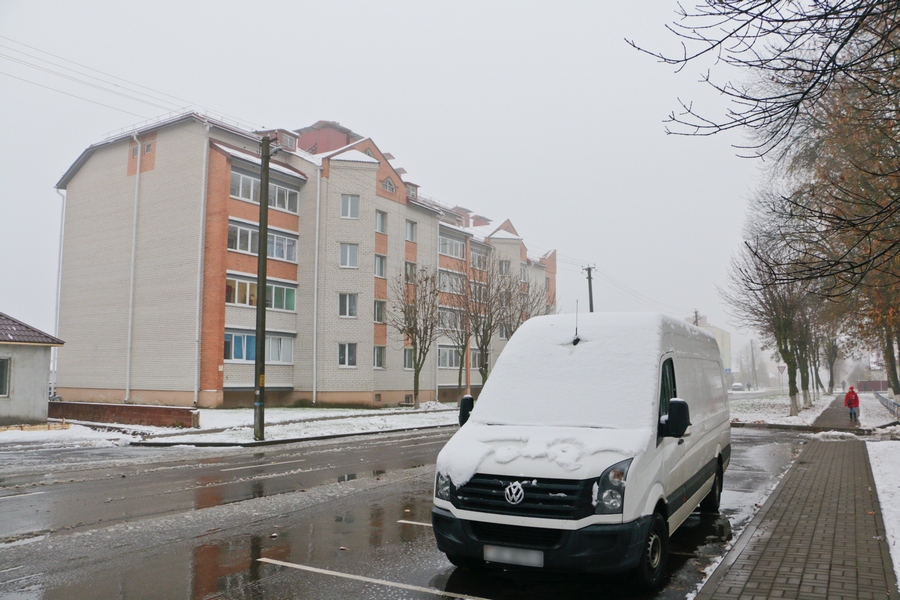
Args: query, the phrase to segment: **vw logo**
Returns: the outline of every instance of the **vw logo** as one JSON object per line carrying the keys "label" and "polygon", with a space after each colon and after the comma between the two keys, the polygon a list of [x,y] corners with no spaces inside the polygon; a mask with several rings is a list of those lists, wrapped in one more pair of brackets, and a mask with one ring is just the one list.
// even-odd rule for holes
{"label": "vw logo", "polygon": [[504,494],[507,502],[512,505],[518,505],[524,498],[524,491],[520,482],[516,481],[506,486]]}

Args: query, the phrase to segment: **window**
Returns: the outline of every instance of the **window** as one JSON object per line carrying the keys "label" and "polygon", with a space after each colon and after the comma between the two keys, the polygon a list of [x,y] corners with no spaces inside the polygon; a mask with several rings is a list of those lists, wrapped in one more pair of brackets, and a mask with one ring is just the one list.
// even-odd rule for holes
{"label": "window", "polygon": [[413,348],[404,348],[404,368],[409,370],[414,369],[414,352]]}
{"label": "window", "polygon": [[296,214],[298,211],[298,204],[299,192],[271,182],[269,183],[268,200],[268,206],[288,211]]}
{"label": "window", "polygon": [[385,358],[386,346],[374,346],[374,351],[373,364],[374,368],[379,369],[385,369]]}
{"label": "window", "polygon": [[357,317],[358,315],[357,307],[358,299],[358,294],[339,294],[339,315],[343,317]]}
{"label": "window", "polygon": [[406,220],[406,240],[412,242],[416,242],[416,223],[412,221]]}
{"label": "window", "polygon": [[480,348],[470,348],[470,363],[472,369],[480,369],[482,365],[481,354]]}
{"label": "window", "polygon": [[229,225],[227,247],[231,250],[235,250],[252,254],[258,254],[258,239],[259,235],[257,230],[235,225]]}
{"label": "window", "polygon": [[297,240],[275,234],[268,234],[267,255],[268,258],[274,258],[284,260],[291,262],[297,262]]}
{"label": "window", "polygon": [[342,194],[341,199],[341,218],[358,219],[359,217],[359,195],[352,195]]}
{"label": "window", "polygon": [[152,144],[150,143],[146,143],[145,146],[145,154],[149,154],[151,152],[152,148]]}
{"label": "window", "polygon": [[408,199],[412,199],[413,200],[417,199],[417,187],[408,185],[406,189],[407,197]]}
{"label": "window", "polygon": [[449,293],[458,294],[462,293],[465,281],[463,276],[457,273],[453,273],[446,271],[441,271],[439,274],[439,281],[440,291]]}
{"label": "window", "polygon": [[354,244],[340,243],[340,266],[344,268],[358,268],[358,244]]}
{"label": "window", "polygon": [[509,339],[510,335],[510,327],[506,324],[500,324],[498,327],[498,337],[501,339]]}
{"label": "window", "polygon": [[0,358],[0,397],[8,397],[10,394],[9,390],[10,386],[11,358]]}
{"label": "window", "polygon": [[230,194],[233,197],[242,199],[253,202],[259,202],[259,194],[260,182],[258,178],[233,171],[231,171]]}
{"label": "window", "polygon": [[292,338],[276,336],[266,336],[266,363],[292,363]]}
{"label": "window", "polygon": [[382,211],[376,210],[375,217],[375,227],[376,231],[382,233],[387,234],[387,213]]}
{"label": "window", "polygon": [[510,260],[499,260],[499,271],[500,275],[510,275]]}
{"label": "window", "polygon": [[527,264],[521,262],[520,267],[520,281],[524,282],[527,281]]}
{"label": "window", "polygon": [[386,178],[382,183],[382,187],[386,192],[394,193],[396,189],[396,186],[390,178]]}
{"label": "window", "polygon": [[340,367],[356,367],[356,357],[357,343],[339,343],[339,349],[338,362]]}
{"label": "window", "polygon": [[387,257],[379,255],[375,255],[375,276],[382,278],[386,277],[386,265]]}
{"label": "window", "polygon": [[460,356],[459,347],[455,346],[438,346],[438,368],[460,368]]}
{"label": "window", "polygon": [[473,302],[484,303],[488,300],[488,286],[484,283],[474,281],[470,281],[469,287],[470,289],[470,297]]}
{"label": "window", "polygon": [[250,306],[256,306],[257,302],[257,283],[238,279],[226,278],[226,304],[232,304]]}
{"label": "window", "polygon": [[470,252],[470,263],[473,268],[480,270],[485,270],[487,265],[487,253],[483,251],[479,250],[472,249]]}
{"label": "window", "polygon": [[463,241],[449,237],[439,236],[439,253],[445,255],[461,259],[465,259],[465,244]]}
{"label": "window", "polygon": [[447,308],[439,308],[439,327],[440,329],[457,331],[461,329],[461,315],[459,311]]}
{"label": "window", "polygon": [[[259,202],[261,183],[258,176],[232,171],[230,183],[230,196],[236,198],[256,203]],[[268,189],[267,201],[269,206],[294,213],[298,213],[299,192],[284,185],[270,181]]]}
{"label": "window", "polygon": [[139,146],[135,145],[136,146],[132,146],[132,156],[133,158],[137,158],[139,154]]}
{"label": "window", "polygon": [[384,323],[385,307],[385,301],[381,300],[374,300],[374,323]]}
{"label": "window", "polygon": [[417,267],[416,263],[407,261],[405,264],[405,269],[404,273],[407,281],[415,281],[417,272]]}
{"label": "window", "polygon": [[291,150],[295,150],[296,139],[292,136],[287,135],[282,133],[281,138],[281,145],[285,148]]}
{"label": "window", "polygon": [[296,292],[295,288],[276,285],[267,285],[266,302],[267,308],[272,308],[282,310],[295,311],[295,298]]}
{"label": "window", "polygon": [[[242,362],[252,362],[256,360],[256,334],[244,333],[225,333],[224,357],[225,361]],[[293,338],[281,336],[267,336],[266,340],[265,353],[266,363],[292,363],[292,356]]]}
{"label": "window", "polygon": [[658,437],[665,435],[665,429],[661,419],[669,414],[669,405],[671,398],[677,397],[677,392],[673,359],[669,358],[663,362],[661,371],[658,432]]}

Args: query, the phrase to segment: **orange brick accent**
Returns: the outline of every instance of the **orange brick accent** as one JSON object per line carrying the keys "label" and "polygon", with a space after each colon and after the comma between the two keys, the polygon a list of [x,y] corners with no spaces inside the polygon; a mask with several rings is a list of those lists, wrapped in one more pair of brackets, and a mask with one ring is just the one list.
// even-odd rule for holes
{"label": "orange brick accent", "polygon": [[383,346],[387,344],[387,325],[383,323],[376,323],[374,326],[374,345],[379,346]]}
{"label": "orange brick accent", "polygon": [[[228,211],[231,216],[257,223],[259,222],[259,206],[256,204],[232,198],[227,195],[228,199]],[[299,217],[290,213],[270,209],[268,216],[268,223],[270,227],[275,227],[293,232],[297,232],[299,227]],[[229,180],[229,189],[226,193],[230,195],[230,178]]]}
{"label": "orange brick accent", "polygon": [[[231,251],[227,251],[226,265],[228,270],[239,271],[245,273],[255,274],[257,271],[258,260],[257,256]],[[271,278],[277,278],[289,280],[297,280],[298,268],[296,264],[279,260],[269,259],[267,262],[267,276]],[[221,298],[224,307],[225,290],[224,292],[224,273],[223,276],[223,284]],[[223,243],[223,247],[227,247],[227,236]],[[226,227],[226,237],[227,235],[227,225]]]}
{"label": "orange brick accent", "polygon": [[439,268],[462,273],[467,270],[467,262],[453,257],[443,255],[439,255]]}
{"label": "orange brick accent", "polygon": [[375,278],[374,289],[374,298],[380,300],[387,300],[388,297],[387,292],[387,280],[382,278]]}
{"label": "orange brick accent", "polygon": [[[141,173],[155,169],[155,159],[157,152],[157,132],[152,132],[139,137],[141,147],[140,153]],[[136,144],[133,139],[131,139],[128,148],[128,155],[127,176],[132,176],[136,174],[137,170],[138,159],[133,156],[133,149]],[[149,142],[151,145],[151,153],[145,153],[144,145]]]}
{"label": "orange brick accent", "polygon": [[415,242],[405,241],[405,260],[411,262],[417,262],[417,245]]}
{"label": "orange brick accent", "polygon": [[202,300],[200,389],[221,391],[223,387],[223,373],[219,368],[224,364],[225,278],[229,255],[227,247],[230,177],[230,162],[222,152],[210,150],[209,155],[205,236],[203,262],[203,295]]}
{"label": "orange brick accent", "polygon": [[375,253],[382,255],[387,255],[388,251],[388,237],[385,233],[375,232]]}

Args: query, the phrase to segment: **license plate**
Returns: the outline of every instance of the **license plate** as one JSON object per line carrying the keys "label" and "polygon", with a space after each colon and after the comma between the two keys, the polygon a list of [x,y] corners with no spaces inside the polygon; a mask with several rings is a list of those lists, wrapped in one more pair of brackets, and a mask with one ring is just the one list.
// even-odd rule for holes
{"label": "license plate", "polygon": [[542,551],[484,545],[484,560],[489,561],[522,566],[537,567],[543,567],[544,556]]}

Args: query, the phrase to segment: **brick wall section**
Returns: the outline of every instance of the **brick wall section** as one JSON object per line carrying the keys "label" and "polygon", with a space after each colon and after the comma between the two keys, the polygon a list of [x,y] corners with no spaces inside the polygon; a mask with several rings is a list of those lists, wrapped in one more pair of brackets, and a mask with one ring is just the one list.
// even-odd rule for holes
{"label": "brick wall section", "polygon": [[199,411],[191,408],[137,405],[96,403],[49,402],[49,418],[78,420],[83,421],[106,423],[114,423],[169,427],[186,427],[199,428]]}

